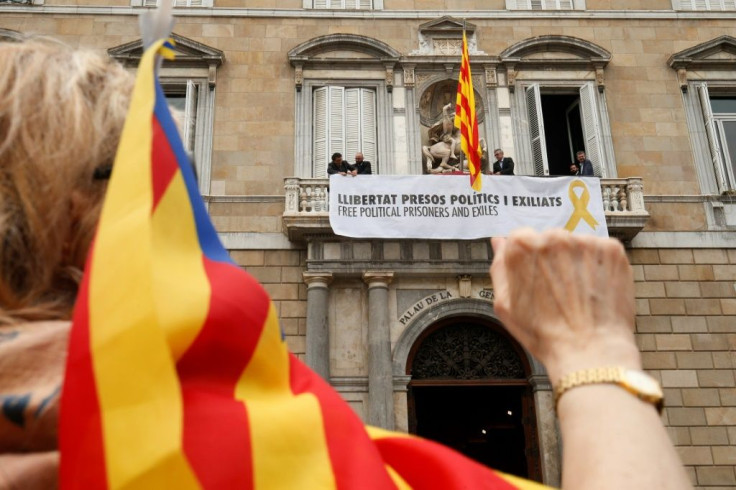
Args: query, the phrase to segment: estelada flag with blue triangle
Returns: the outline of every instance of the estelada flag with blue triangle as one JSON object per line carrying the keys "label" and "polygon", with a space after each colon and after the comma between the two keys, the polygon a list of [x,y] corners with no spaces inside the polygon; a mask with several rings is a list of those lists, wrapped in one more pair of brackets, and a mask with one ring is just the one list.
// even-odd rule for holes
{"label": "estelada flag with blue triangle", "polygon": [[94,245],[90,253],[74,316],[61,407],[60,438],[61,459],[60,482],[61,489],[406,489],[533,489],[541,486],[488,469],[443,446],[410,435],[366,427],[335,390],[288,351],[278,324],[277,313],[267,293],[251,276],[233,262],[219,240],[199,194],[194,174],[156,76],[157,57],[173,55],[171,41],[160,39],[150,44],[141,60],[131,104],[116,157]]}

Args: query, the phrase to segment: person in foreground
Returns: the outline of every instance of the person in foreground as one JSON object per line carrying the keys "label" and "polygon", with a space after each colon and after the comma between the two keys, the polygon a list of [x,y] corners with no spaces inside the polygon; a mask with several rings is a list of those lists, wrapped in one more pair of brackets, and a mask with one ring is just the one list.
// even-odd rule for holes
{"label": "person in foreground", "polygon": [[[638,371],[642,369],[641,360],[634,338],[634,316],[633,275],[622,245],[617,240],[573,235],[561,229],[537,233],[528,228],[512,232],[508,239],[493,238],[494,259],[490,270],[495,292],[494,309],[509,331],[530,353],[542,362],[557,393],[572,373],[589,372],[598,368],[620,368]],[[613,383],[587,382],[566,390],[558,399],[557,409],[564,447],[562,487],[568,489],[690,489],[690,484],[653,403],[645,401]],[[575,301],[569,301],[568,291],[578,291],[581,296]]]}
{"label": "person in foreground", "polygon": [[59,458],[57,439],[59,399],[70,325],[69,320],[86,258],[96,227],[110,169],[125,119],[134,79],[122,66],[90,51],[73,50],[49,38],[13,43],[0,43],[0,238],[0,396],[4,408],[0,416],[0,489],[48,489],[56,487]]}

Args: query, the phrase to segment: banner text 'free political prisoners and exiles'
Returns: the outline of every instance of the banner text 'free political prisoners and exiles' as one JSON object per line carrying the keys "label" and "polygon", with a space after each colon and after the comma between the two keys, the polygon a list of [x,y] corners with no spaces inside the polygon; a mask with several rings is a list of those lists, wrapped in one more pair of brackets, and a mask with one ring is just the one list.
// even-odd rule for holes
{"label": "banner text 'free political prisoners and exiles'", "polygon": [[607,237],[608,233],[604,213],[599,179],[592,177],[573,177],[541,178],[517,176],[483,176],[482,192],[475,192],[469,187],[467,175],[427,176],[392,176],[362,175],[357,177],[334,175],[330,179],[330,224],[337,235],[361,238],[472,239],[507,235],[516,228],[530,227],[539,231],[551,228],[565,228],[575,233]]}

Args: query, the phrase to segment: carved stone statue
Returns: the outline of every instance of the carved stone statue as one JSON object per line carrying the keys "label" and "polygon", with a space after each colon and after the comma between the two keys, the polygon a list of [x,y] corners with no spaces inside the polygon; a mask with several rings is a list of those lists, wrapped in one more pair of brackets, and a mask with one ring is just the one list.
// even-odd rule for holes
{"label": "carved stone statue", "polygon": [[432,125],[428,131],[429,145],[422,147],[422,152],[426,159],[425,164],[428,173],[444,173],[462,170],[460,158],[461,155],[460,134],[458,129],[454,127],[454,104],[450,103],[443,106],[443,115],[441,120]]}

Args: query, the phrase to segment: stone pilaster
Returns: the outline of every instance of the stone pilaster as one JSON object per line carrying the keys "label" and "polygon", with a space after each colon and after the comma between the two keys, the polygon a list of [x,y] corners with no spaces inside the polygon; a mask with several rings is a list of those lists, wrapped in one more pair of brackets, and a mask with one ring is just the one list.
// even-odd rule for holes
{"label": "stone pilaster", "polygon": [[388,429],[394,429],[394,411],[392,367],[389,318],[388,311],[388,286],[393,277],[393,272],[377,271],[363,273],[363,279],[368,285],[368,385],[369,391],[367,411],[367,422],[371,425]]}
{"label": "stone pilaster", "polygon": [[312,369],[329,382],[329,364],[330,360],[329,345],[329,328],[327,316],[328,310],[328,297],[329,291],[328,287],[332,280],[332,274],[326,273],[303,272],[303,278],[307,286],[306,350],[306,362]]}
{"label": "stone pilaster", "polygon": [[542,478],[546,485],[557,487],[561,486],[561,462],[560,437],[555,414],[554,395],[549,379],[546,375],[538,374],[531,376],[529,380],[532,386],[537,422],[538,437],[541,462]]}

